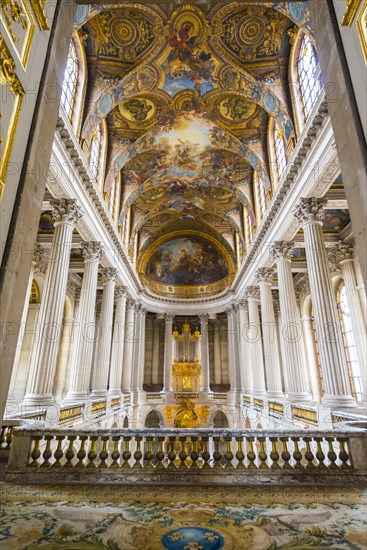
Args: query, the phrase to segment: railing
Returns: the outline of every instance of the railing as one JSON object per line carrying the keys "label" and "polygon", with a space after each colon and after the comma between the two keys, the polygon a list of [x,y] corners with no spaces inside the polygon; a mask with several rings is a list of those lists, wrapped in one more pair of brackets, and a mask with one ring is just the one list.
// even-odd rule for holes
{"label": "railing", "polygon": [[248,484],[279,483],[348,483],[362,476],[366,480],[367,466],[365,462],[367,447],[367,431],[353,430],[341,432],[307,431],[220,430],[130,429],[100,430],[77,430],[60,429],[52,431],[29,426],[13,429],[13,441],[6,473],[6,481],[29,482],[50,482],[50,474],[53,482],[154,483]]}

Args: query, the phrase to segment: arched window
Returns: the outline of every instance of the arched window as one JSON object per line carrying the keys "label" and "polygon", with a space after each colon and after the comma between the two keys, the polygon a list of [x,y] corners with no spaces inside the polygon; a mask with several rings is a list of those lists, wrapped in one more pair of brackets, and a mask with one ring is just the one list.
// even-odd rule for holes
{"label": "arched window", "polygon": [[321,87],[321,74],[316,52],[310,39],[306,34],[302,41],[297,65],[300,91],[305,119],[306,121],[318,97]]}
{"label": "arched window", "polygon": [[70,43],[69,52],[66,66],[65,70],[61,96],[61,102],[66,111],[70,121],[72,121],[74,112],[75,103],[78,79],[78,73],[79,69],[75,46],[73,40]]}
{"label": "arched window", "polygon": [[92,138],[90,153],[89,165],[95,178],[98,180],[100,175],[101,140],[101,131],[100,126],[98,126]]}
{"label": "arched window", "polygon": [[346,355],[348,368],[351,384],[353,394],[356,400],[361,400],[362,394],[362,388],[360,370],[356,354],[349,307],[344,281],[342,281],[337,292],[337,303],[341,328]]}
{"label": "arched window", "polygon": [[263,217],[266,210],[266,200],[264,183],[262,179],[259,175],[256,175],[257,195],[258,199],[259,209],[261,216],[262,217]]}
{"label": "arched window", "polygon": [[282,130],[279,127],[277,122],[275,122],[274,127],[274,145],[276,161],[278,174],[278,179],[281,179],[286,167],[287,163],[286,151],[285,146],[283,134]]}

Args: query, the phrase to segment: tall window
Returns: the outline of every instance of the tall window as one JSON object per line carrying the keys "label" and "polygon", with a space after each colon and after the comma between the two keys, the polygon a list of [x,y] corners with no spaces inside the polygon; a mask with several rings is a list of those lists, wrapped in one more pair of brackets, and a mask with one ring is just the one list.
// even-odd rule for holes
{"label": "tall window", "polygon": [[70,44],[68,57],[64,75],[64,79],[62,89],[61,98],[61,102],[65,109],[70,121],[72,121],[74,111],[76,91],[77,87],[78,77],[78,72],[79,70],[75,47],[73,41],[71,41]]}
{"label": "tall window", "polygon": [[253,239],[253,226],[251,218],[249,214],[248,215],[248,226],[249,238],[249,242],[251,243]]}
{"label": "tall window", "polygon": [[343,339],[346,355],[349,374],[352,388],[352,392],[356,400],[361,400],[362,394],[362,388],[360,371],[355,349],[354,339],[352,329],[350,314],[350,310],[344,282],[342,281],[338,289],[337,296],[337,303]]}
{"label": "tall window", "polygon": [[279,180],[280,180],[285,170],[287,163],[286,152],[283,134],[282,130],[279,127],[277,122],[275,122],[274,129],[274,144],[276,160]]}
{"label": "tall window", "polygon": [[114,182],[110,190],[109,203],[109,210],[112,216],[114,215],[114,211],[116,195],[116,182]]}
{"label": "tall window", "polygon": [[93,174],[98,181],[100,174],[101,140],[101,131],[99,125],[92,138],[89,163]]}
{"label": "tall window", "polygon": [[256,177],[257,191],[258,201],[260,209],[261,216],[263,217],[266,210],[266,200],[264,183],[262,179],[259,175],[254,176]]}
{"label": "tall window", "polygon": [[306,121],[315,103],[321,89],[321,75],[318,61],[315,50],[311,42],[309,37],[305,35],[302,41],[298,61],[298,71],[300,90],[305,118]]}

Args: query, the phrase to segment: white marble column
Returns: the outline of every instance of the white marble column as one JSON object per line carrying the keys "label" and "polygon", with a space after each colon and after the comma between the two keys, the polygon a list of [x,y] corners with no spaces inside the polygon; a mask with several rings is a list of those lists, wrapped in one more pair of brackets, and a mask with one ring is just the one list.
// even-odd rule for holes
{"label": "white marble column", "polygon": [[122,374],[124,351],[125,337],[124,333],[125,327],[126,301],[127,287],[117,287],[115,292],[116,303],[111,353],[111,360],[109,384],[109,396],[121,396],[121,388]]}
{"label": "white marble column", "polygon": [[237,362],[238,353],[237,355],[236,351],[236,345],[238,345],[238,342],[236,342],[237,327],[236,326],[236,313],[232,306],[226,310],[228,322],[228,366],[229,374],[230,392],[236,394],[239,390],[240,386],[239,377],[239,370]]}
{"label": "white marble column", "polygon": [[97,354],[93,376],[93,384],[92,397],[103,398],[107,396],[107,387],[109,374],[113,320],[114,293],[117,271],[115,268],[106,268],[102,270],[103,284],[103,289],[101,313],[100,317],[101,333],[101,338],[97,350]]}
{"label": "white marble column", "polygon": [[256,278],[259,285],[260,293],[261,315],[264,354],[265,358],[265,365],[268,397],[274,399],[280,399],[284,398],[282,387],[280,359],[273,302],[272,289],[271,291],[273,268],[259,268],[256,274]]}
{"label": "white marble column", "polygon": [[367,368],[366,359],[367,355],[366,342],[366,331],[364,321],[356,280],[354,266],[354,250],[351,244],[342,242],[338,242],[332,248],[329,255],[335,258],[336,262],[340,267],[344,281],[348,303],[350,311],[350,316],[357,359],[360,372],[363,391],[362,400],[367,400]]}
{"label": "white marble column", "polygon": [[253,393],[255,397],[262,397],[266,396],[266,391],[264,371],[264,361],[263,354],[261,330],[259,312],[259,289],[256,287],[247,287],[245,291],[245,296],[248,303],[249,325],[248,335],[247,335],[249,342],[251,363],[253,379]]}
{"label": "white marble column", "polygon": [[73,402],[83,400],[87,398],[89,386],[92,360],[92,353],[95,335],[95,325],[94,321],[96,301],[98,272],[98,268],[100,260],[103,254],[103,249],[100,242],[91,241],[82,243],[82,252],[84,260],[84,270],[79,305],[78,325],[76,332],[76,340],[74,352],[74,358],[71,373],[68,392],[65,398],[65,402]]}
{"label": "white marble column", "polygon": [[304,360],[302,346],[302,329],[295,291],[291,268],[291,253],[294,243],[287,241],[278,241],[273,244],[271,248],[271,252],[276,263],[278,275],[279,296],[281,317],[282,324],[280,334],[283,344],[287,383],[286,392],[287,398],[292,401],[310,401],[312,398],[309,388],[308,374]]}
{"label": "white marble column", "polygon": [[34,344],[27,387],[27,392],[24,398],[24,405],[29,406],[45,405],[53,403],[54,399],[52,392],[58,348],[61,335],[62,324],[67,282],[73,231],[78,220],[82,215],[82,211],[74,199],[50,200],[52,208],[52,215],[54,222],[54,233],[49,263],[47,268],[38,320],[40,328],[40,337]]}
{"label": "white marble column", "polygon": [[250,347],[248,337],[248,327],[249,323],[248,314],[248,304],[245,300],[241,300],[238,305],[239,307],[238,313],[239,323],[239,341],[240,357],[241,379],[242,391],[247,394],[252,394],[253,388],[253,378],[250,351]]}
{"label": "white marble column", "polygon": [[152,370],[151,379],[152,385],[158,385],[159,381],[159,341],[160,327],[160,323],[159,319],[153,319],[153,338],[152,361]]}
{"label": "white marble column", "polygon": [[164,357],[164,392],[172,392],[172,366],[173,354],[172,335],[172,331],[174,315],[172,314],[164,314],[165,324],[165,334]]}
{"label": "white marble column", "polygon": [[147,311],[142,305],[138,305],[135,309],[136,309],[136,319],[137,339],[134,354],[134,363],[132,373],[132,390],[136,392],[142,392],[143,390],[144,375],[145,359],[145,329],[146,315]]}
{"label": "white marble column", "polygon": [[209,367],[209,347],[208,330],[208,326],[209,314],[203,314],[199,316],[200,321],[201,343],[201,371],[202,369],[200,392],[210,392]]}
{"label": "white marble column", "polygon": [[214,381],[216,385],[220,385],[222,383],[221,360],[221,356],[220,333],[220,320],[215,320],[213,324],[214,328],[214,332],[213,336],[214,340]]}
{"label": "white marble column", "polygon": [[307,264],[317,339],[325,392],[323,399],[323,403],[341,407],[355,406],[355,402],[351,394],[351,388],[348,373],[345,353],[338,315],[336,299],[332,286],[325,245],[322,230],[322,216],[326,200],[313,197],[300,200],[294,211],[294,215],[300,223],[304,233]]}
{"label": "white marble column", "polygon": [[134,350],[134,344],[137,338],[136,335],[135,310],[135,301],[129,298],[126,303],[126,320],[124,334],[125,345],[123,362],[122,383],[122,391],[127,394],[131,391],[132,383],[133,354]]}
{"label": "white marble column", "polygon": [[366,289],[364,283],[363,276],[358,258],[355,255],[354,261],[354,265],[357,289],[359,296],[362,313],[366,330],[367,328],[367,302]]}

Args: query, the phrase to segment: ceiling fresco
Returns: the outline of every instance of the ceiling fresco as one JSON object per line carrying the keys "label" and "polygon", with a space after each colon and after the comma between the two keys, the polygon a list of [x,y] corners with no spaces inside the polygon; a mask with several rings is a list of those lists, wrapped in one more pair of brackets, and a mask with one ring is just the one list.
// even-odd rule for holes
{"label": "ceiling fresco", "polygon": [[[267,196],[271,196],[270,173],[267,135],[270,118],[276,118],[288,146],[295,139],[287,81],[291,34],[299,27],[308,32],[308,14],[303,3],[280,3],[273,8],[263,2],[247,4],[209,2],[201,7],[190,4],[175,7],[174,2],[159,6],[145,3],[77,7],[75,25],[85,45],[88,70],[87,107],[85,111],[82,134],[87,144],[101,119],[107,120],[108,145],[104,191],[108,197],[116,181],[122,181],[118,222],[123,233],[129,217],[129,248],[138,241],[138,265],[149,247],[151,254],[156,250],[159,234],[185,230],[188,238],[192,238],[192,230],[198,232],[203,240],[208,235],[227,248],[232,261],[245,250],[244,211],[255,222],[254,191],[254,173],[263,180]],[[203,273],[196,273],[196,285],[208,284]],[[176,284],[167,280],[164,284]]]}

